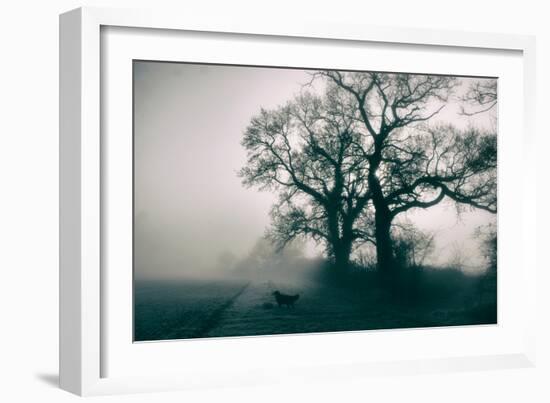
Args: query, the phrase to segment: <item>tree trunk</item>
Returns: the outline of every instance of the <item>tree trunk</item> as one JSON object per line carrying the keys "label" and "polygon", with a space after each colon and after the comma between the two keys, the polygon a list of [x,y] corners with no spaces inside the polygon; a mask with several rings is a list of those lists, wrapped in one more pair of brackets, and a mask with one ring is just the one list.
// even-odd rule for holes
{"label": "tree trunk", "polygon": [[330,236],[330,247],[333,259],[334,259],[334,267],[338,273],[345,272],[349,267],[352,245],[352,239],[346,232],[346,228],[341,228],[339,224],[339,215],[337,207],[332,207],[327,209],[328,223],[328,229]]}
{"label": "tree trunk", "polygon": [[396,263],[393,254],[393,244],[390,233],[391,223],[391,217],[383,212],[376,210],[375,215],[375,235],[376,241],[377,263],[379,272],[386,277],[394,277],[397,272]]}
{"label": "tree trunk", "polygon": [[376,172],[381,157],[378,154],[378,159],[372,162],[372,167],[369,173],[368,178],[369,187],[373,193],[373,202],[375,210],[375,235],[378,271],[387,279],[394,278],[397,271],[393,254],[393,244],[390,233],[391,223],[393,218],[386,201],[378,178]]}
{"label": "tree trunk", "polygon": [[338,272],[345,272],[349,268],[352,245],[350,241],[345,240],[341,240],[334,245],[333,246],[334,259],[335,267]]}

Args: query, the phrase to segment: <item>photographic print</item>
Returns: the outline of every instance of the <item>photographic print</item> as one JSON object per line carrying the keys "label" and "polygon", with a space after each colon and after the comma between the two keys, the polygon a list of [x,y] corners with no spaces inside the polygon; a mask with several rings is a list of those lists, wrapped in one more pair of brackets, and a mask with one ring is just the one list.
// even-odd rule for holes
{"label": "photographic print", "polygon": [[134,60],[133,67],[133,254],[134,342],[184,339],[497,324],[497,78],[418,73],[338,70],[182,63]]}

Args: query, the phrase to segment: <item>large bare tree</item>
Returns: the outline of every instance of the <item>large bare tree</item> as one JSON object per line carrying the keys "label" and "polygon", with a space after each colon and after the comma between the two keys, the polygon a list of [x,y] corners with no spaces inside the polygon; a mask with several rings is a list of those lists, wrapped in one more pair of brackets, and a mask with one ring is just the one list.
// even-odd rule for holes
{"label": "large bare tree", "polygon": [[314,74],[314,79],[321,79],[324,85],[323,95],[304,94],[282,107],[270,111],[262,110],[251,122],[245,133],[242,144],[249,151],[247,164],[240,173],[246,185],[275,190],[279,193],[279,203],[273,207],[271,236],[282,245],[300,235],[306,235],[326,245],[329,255],[333,257],[337,266],[347,266],[355,242],[372,242],[376,247],[378,268],[384,273],[393,273],[397,268],[391,234],[392,224],[396,216],[412,209],[433,207],[447,197],[457,202],[496,213],[496,135],[475,129],[460,131],[449,125],[427,125],[444,108],[458,80],[449,77],[422,75],[322,71]]}
{"label": "large bare tree", "polygon": [[450,77],[425,75],[371,73],[346,73],[335,71],[325,71],[317,74],[327,79],[343,93],[342,98],[346,104],[353,105],[348,112],[364,126],[358,147],[367,163],[367,180],[375,216],[375,238],[378,268],[386,273],[393,273],[398,267],[394,261],[391,225],[396,216],[415,208],[428,208],[437,204],[447,197],[456,202],[496,213],[496,134],[475,129],[460,131],[449,125],[427,125],[444,108],[459,80]]}
{"label": "large bare tree", "polygon": [[345,104],[337,88],[330,88],[321,96],[305,92],[284,106],[271,111],[263,110],[252,119],[241,142],[248,152],[248,164],[239,172],[245,184],[279,192],[279,200],[272,210],[272,225],[268,235],[282,247],[298,236],[307,236],[324,245],[328,254],[337,267],[344,268],[348,266],[354,243],[371,240],[364,229],[368,229],[366,210],[370,197],[367,180],[368,168],[367,161],[359,154],[357,145],[363,141],[361,135],[356,129],[357,121],[346,112],[353,106]]}

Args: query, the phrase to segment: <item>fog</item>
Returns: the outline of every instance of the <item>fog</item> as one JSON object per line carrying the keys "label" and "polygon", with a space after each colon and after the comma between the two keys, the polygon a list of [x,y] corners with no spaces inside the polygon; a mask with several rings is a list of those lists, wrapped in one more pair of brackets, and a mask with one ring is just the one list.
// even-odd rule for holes
{"label": "fog", "polygon": [[[269,211],[276,198],[275,194],[243,187],[237,173],[246,161],[246,154],[240,143],[244,129],[261,108],[273,108],[291,99],[310,78],[306,70],[199,65],[155,62],[134,62],[134,267],[136,279],[195,276],[244,275],[276,276],[283,267],[290,272],[307,272],[309,265],[287,267],[272,260],[258,264],[259,257],[265,256],[266,248],[261,239],[270,223]],[[458,249],[465,256],[465,266],[477,271],[484,263],[474,233],[477,226],[496,221],[495,216],[485,212],[467,210],[458,215],[453,203],[445,202],[424,211],[414,210],[405,217],[423,230],[436,232],[436,248],[429,262],[433,264],[445,264]],[[495,124],[495,115],[459,116],[459,104],[451,102],[436,118],[463,127],[473,124],[489,127]],[[308,242],[295,246],[294,256],[316,257],[323,251]],[[468,85],[468,79],[464,79],[459,92]],[[270,267],[272,272],[261,271]]]}

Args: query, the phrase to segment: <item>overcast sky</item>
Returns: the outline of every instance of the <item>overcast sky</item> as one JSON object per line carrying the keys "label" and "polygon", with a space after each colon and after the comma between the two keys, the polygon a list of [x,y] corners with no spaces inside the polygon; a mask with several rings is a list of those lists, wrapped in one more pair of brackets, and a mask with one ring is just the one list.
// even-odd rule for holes
{"label": "overcast sky", "polygon": [[[246,161],[246,154],[240,143],[242,135],[252,116],[258,113],[261,107],[273,108],[291,99],[310,78],[304,70],[227,66],[217,66],[153,62],[134,62],[134,129],[135,263],[136,277],[171,276],[209,269],[227,252],[240,257],[247,254],[269,224],[269,211],[276,198],[273,194],[243,187],[237,173]],[[473,265],[480,262],[476,242],[470,237],[477,226],[494,220],[495,216],[482,212],[464,213],[459,222],[453,205],[442,204],[427,210],[409,214],[409,218],[424,230],[437,230],[437,250],[433,262],[445,262],[456,247],[463,249]],[[458,105],[449,104],[438,118],[464,127],[472,123],[485,126],[495,124],[490,115],[469,118],[457,116]]]}

